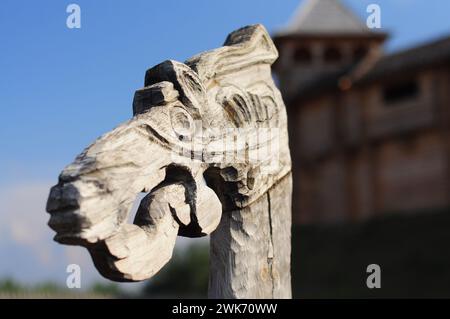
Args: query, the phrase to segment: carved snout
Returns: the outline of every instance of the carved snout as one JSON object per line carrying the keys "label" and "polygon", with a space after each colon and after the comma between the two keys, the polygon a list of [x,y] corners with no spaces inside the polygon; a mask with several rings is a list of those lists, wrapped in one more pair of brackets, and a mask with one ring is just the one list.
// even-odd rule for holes
{"label": "carved snout", "polygon": [[[184,166],[174,166],[174,154],[168,149],[155,142],[152,130],[145,129],[147,124],[142,118],[137,117],[100,138],[77,157],[75,161],[64,169],[59,178],[59,183],[51,189],[46,210],[51,214],[49,225],[56,233],[55,240],[65,244],[85,246],[90,252],[97,268],[105,277],[119,281],[143,280],[153,275],[171,258],[176,236],[198,237],[207,235],[215,229],[220,221],[222,206],[214,191],[207,186],[203,177],[203,166],[196,164]],[[141,202],[133,224],[128,224],[127,219],[137,195],[142,192],[150,192]]]}
{"label": "carved snout", "polygon": [[[219,225],[222,209],[221,204],[214,191],[207,187],[203,179],[196,181],[192,180],[173,183],[165,181],[156,187],[141,200],[133,225],[124,222],[117,226],[118,220],[116,214],[97,215],[108,207],[102,207],[102,203],[109,203],[114,198],[110,197],[99,200],[99,189],[92,193],[91,200],[97,199],[97,204],[93,203],[96,214],[92,215],[93,211],[83,214],[81,208],[85,208],[86,203],[80,195],[86,187],[96,189],[93,185],[82,187],[82,183],[78,181],[53,187],[50,194],[47,209],[52,215],[49,222],[50,227],[57,231],[56,240],[62,243],[82,245],[89,249],[97,268],[103,276],[116,281],[137,281],[146,279],[152,276],[162,268],[171,258],[177,235],[189,237],[201,237],[210,233]],[[84,199],[89,202],[89,198]]]}

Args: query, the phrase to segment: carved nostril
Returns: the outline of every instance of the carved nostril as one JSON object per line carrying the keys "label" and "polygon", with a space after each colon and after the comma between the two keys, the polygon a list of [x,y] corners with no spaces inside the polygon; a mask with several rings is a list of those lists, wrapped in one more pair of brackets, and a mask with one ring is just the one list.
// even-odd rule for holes
{"label": "carved nostril", "polygon": [[46,211],[50,213],[55,213],[61,211],[75,210],[79,208],[78,200],[79,194],[76,188],[71,184],[59,184],[52,187],[50,191],[49,197],[47,202]]}

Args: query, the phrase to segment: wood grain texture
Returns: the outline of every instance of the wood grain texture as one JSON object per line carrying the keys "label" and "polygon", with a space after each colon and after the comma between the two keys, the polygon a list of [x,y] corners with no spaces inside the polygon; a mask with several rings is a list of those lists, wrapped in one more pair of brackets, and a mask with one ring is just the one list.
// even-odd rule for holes
{"label": "wood grain texture", "polygon": [[291,226],[291,192],[292,178],[290,173],[255,202],[245,208],[223,213],[219,226],[211,235],[209,298],[291,298],[291,285],[290,266],[291,246],[290,242]]}
{"label": "wood grain texture", "polygon": [[[51,189],[46,210],[51,214],[49,226],[56,231],[55,240],[63,244],[80,245],[88,249],[99,272],[105,277],[118,281],[137,281],[146,279],[158,272],[171,257],[177,235],[188,237],[206,236],[218,228],[213,235],[212,250],[210,295],[231,298],[266,298],[290,296],[290,236],[291,161],[288,143],[286,110],[281,95],[271,77],[271,65],[279,56],[264,26],[254,25],[235,30],[227,38],[223,47],[199,54],[183,63],[171,60],[164,61],[148,70],[145,75],[145,86],[135,92],[132,119],[102,136],[89,146],[60,174],[58,184]],[[133,224],[126,223],[132,206],[138,194],[143,192],[148,193],[141,202]]]}

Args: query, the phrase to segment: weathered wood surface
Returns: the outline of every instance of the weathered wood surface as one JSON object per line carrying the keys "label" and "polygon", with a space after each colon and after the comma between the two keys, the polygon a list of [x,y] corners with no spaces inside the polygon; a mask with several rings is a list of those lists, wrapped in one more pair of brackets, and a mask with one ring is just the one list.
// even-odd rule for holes
{"label": "weathered wood surface", "polygon": [[[97,268],[104,277],[119,281],[138,281],[151,277],[171,258],[176,236],[197,237],[213,233],[211,240],[211,253],[210,296],[232,298],[290,298],[291,163],[288,145],[286,112],[282,98],[271,77],[271,64],[277,59],[277,52],[266,30],[260,24],[240,29],[230,34],[223,47],[197,55],[185,62],[166,61],[148,70],[145,77],[145,87],[136,91],[133,103],[133,118],[98,139],[81,153],[60,175],[58,184],[52,188],[46,208],[51,215],[49,226],[56,231],[55,240],[61,243],[84,246],[88,249]],[[141,192],[149,193],[141,202],[133,225],[126,222],[136,196]]]}
{"label": "weathered wood surface", "polygon": [[292,176],[288,174],[255,202],[245,208],[223,213],[221,221],[216,231],[211,234],[209,291],[209,298],[291,298],[290,254],[291,250],[291,199]]}

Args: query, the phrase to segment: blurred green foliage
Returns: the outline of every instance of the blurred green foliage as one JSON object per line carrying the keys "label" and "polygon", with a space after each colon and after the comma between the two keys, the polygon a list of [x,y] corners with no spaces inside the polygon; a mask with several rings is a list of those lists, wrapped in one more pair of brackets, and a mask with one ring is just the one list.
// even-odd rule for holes
{"label": "blurred green foliage", "polygon": [[209,255],[209,243],[205,244],[196,244],[189,246],[186,250],[180,251],[175,251],[174,255],[169,263],[154,277],[150,280],[143,290],[143,295],[151,297],[163,297],[194,298],[207,298]]}
{"label": "blurred green foliage", "polygon": [[86,290],[72,290],[65,287],[49,281],[40,283],[33,285],[25,285],[11,278],[4,279],[0,279],[0,295],[15,297],[13,296],[31,296],[35,295],[39,296],[43,295],[48,296],[68,296],[73,295],[82,296],[84,295],[95,296],[116,297],[122,294],[118,285],[113,283],[109,284],[99,283],[95,283]]}
{"label": "blurred green foliage", "polygon": [[23,294],[27,293],[44,294],[57,294],[62,293],[67,291],[67,289],[56,284],[51,282],[44,282],[34,285],[25,285],[15,280],[10,278],[0,279],[0,293],[7,294]]}
{"label": "blurred green foliage", "polygon": [[23,291],[23,287],[17,282],[12,279],[8,278],[6,279],[1,279],[0,282],[0,293],[18,293],[22,291]]}
{"label": "blurred green foliage", "polygon": [[115,296],[120,296],[124,294],[121,290],[118,284],[114,283],[95,283],[90,287],[89,291],[94,294],[102,295]]}

